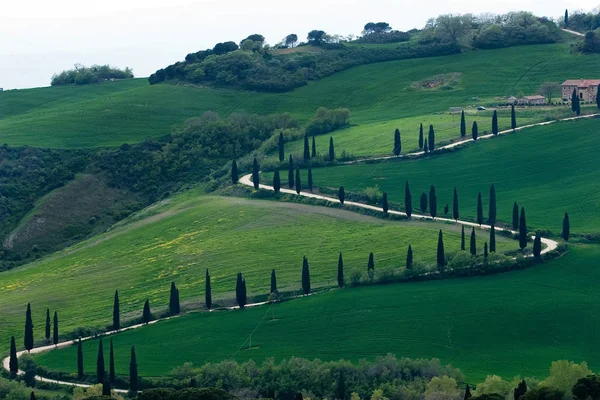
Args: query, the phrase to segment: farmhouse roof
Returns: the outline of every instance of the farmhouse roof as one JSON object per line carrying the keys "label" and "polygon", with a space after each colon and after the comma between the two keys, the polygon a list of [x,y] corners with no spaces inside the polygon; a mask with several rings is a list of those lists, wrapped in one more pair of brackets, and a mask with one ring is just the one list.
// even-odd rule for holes
{"label": "farmhouse roof", "polygon": [[561,84],[563,85],[561,86],[573,86],[577,85],[579,87],[584,87],[595,86],[600,85],[600,79],[578,79],[574,80],[567,80]]}

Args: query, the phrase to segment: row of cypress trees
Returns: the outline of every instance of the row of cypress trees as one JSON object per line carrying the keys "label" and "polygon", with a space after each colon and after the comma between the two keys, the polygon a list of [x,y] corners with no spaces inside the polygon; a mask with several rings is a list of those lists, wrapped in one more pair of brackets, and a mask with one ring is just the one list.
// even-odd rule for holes
{"label": "row of cypress trees", "polygon": [[[312,139],[312,145],[309,149],[309,143],[308,136],[309,135],[305,134],[304,139],[304,146],[303,157],[305,161],[307,161],[317,156],[317,153],[315,137],[313,134]],[[283,134],[284,133],[280,133],[278,140],[278,149],[279,161],[283,162],[285,158],[285,140]],[[334,161],[336,157],[335,156],[335,149],[333,139],[333,137],[330,137],[329,145],[328,156],[329,161]]]}
{"label": "row of cypress trees", "polygon": [[[96,364],[96,382],[103,385],[103,395],[110,395],[110,391],[116,382],[116,371],[115,367],[113,342],[110,338],[109,363],[109,367],[108,376],[105,367],[105,361],[102,336],[99,340]],[[136,352],[135,351],[135,346],[132,346],[130,354],[129,385],[129,389],[131,393],[135,393],[138,391],[139,383],[139,379]],[[77,364],[78,378],[81,380],[84,376],[84,363],[82,342],[80,338],[78,342],[77,359]]]}

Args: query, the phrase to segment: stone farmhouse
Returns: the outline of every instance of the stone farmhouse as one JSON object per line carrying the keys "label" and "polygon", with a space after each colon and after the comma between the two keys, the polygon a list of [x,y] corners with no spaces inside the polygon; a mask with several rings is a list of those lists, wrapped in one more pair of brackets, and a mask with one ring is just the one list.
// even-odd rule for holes
{"label": "stone farmhouse", "polygon": [[581,79],[577,80],[567,80],[562,83],[562,97],[563,101],[570,101],[572,95],[574,89],[581,100],[587,102],[595,102],[598,95],[598,85],[600,85],[600,79]]}

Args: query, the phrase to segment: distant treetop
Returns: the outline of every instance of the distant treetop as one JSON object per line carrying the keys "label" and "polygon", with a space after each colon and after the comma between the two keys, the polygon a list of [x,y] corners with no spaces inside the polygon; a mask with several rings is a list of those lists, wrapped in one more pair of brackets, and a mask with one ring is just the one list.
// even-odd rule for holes
{"label": "distant treetop", "polygon": [[51,86],[74,84],[80,85],[120,79],[129,79],[134,77],[133,71],[128,66],[124,69],[115,68],[108,65],[93,65],[90,67],[86,67],[80,64],[75,64],[73,69],[69,70],[65,70],[52,76],[51,82]]}

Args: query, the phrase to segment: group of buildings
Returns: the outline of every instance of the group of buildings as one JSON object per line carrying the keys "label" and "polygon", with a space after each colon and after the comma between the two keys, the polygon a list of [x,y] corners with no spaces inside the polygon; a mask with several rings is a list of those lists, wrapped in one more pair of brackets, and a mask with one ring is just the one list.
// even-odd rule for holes
{"label": "group of buildings", "polygon": [[[580,79],[576,80],[567,80],[561,84],[561,95],[562,101],[570,101],[574,89],[581,102],[595,102],[598,95],[598,88],[600,84],[600,79]],[[519,98],[512,96],[508,98],[508,104],[527,105],[542,105],[547,104],[547,100],[545,96],[539,95],[532,95]]]}

